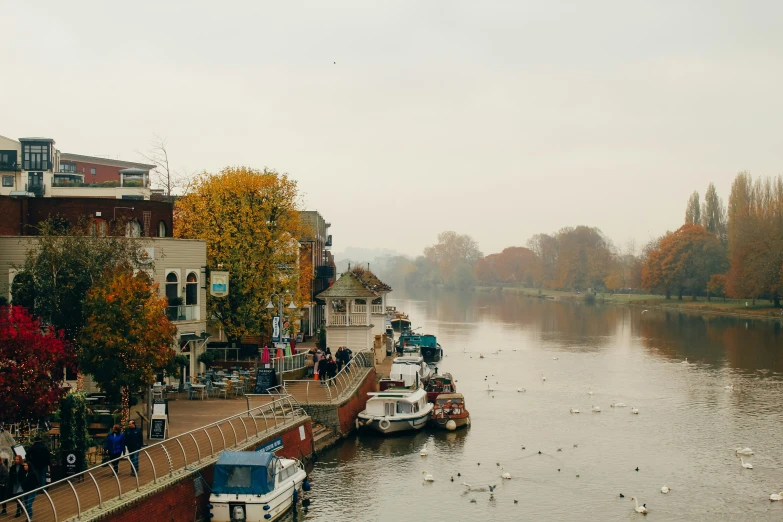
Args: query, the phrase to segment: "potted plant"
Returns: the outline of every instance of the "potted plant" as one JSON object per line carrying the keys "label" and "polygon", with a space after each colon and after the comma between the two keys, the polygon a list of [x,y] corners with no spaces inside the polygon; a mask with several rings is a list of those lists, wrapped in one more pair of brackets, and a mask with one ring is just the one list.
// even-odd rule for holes
{"label": "potted plant", "polygon": [[205,368],[209,368],[213,364],[216,359],[216,356],[214,352],[206,351],[199,355],[197,359],[200,363],[204,364]]}

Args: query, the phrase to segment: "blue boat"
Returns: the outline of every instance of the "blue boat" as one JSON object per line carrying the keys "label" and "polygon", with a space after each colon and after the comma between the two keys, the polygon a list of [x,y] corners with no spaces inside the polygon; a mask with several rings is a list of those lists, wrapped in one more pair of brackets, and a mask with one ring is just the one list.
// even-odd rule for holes
{"label": "blue boat", "polygon": [[410,347],[414,346],[418,348],[422,356],[426,358],[440,358],[443,354],[443,350],[441,346],[437,341],[436,336],[429,334],[421,334],[405,333],[400,336],[395,346],[398,353],[403,353],[406,347]]}

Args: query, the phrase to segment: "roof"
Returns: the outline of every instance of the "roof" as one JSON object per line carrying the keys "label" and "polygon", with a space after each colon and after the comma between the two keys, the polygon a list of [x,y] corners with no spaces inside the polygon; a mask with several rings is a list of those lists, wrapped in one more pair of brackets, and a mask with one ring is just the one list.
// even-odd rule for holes
{"label": "roof", "polygon": [[51,138],[39,137],[27,137],[25,138],[19,138],[18,140],[19,142],[28,141],[42,141],[54,143],[56,141],[55,140]]}
{"label": "roof", "polygon": [[236,452],[222,451],[214,468],[212,492],[216,494],[248,494],[261,495],[269,493],[274,489],[275,476],[278,459],[273,453],[262,451],[256,452],[240,451]]}
{"label": "roof", "polygon": [[125,161],[102,157],[98,157],[69,153],[60,152],[60,161],[69,161],[89,163],[124,168],[138,168],[147,171],[154,169],[156,165]]}
{"label": "roof", "polygon": [[370,289],[377,292],[387,292],[393,290],[390,286],[383,282],[371,271],[365,268],[358,276],[361,281]]}
{"label": "roof", "polygon": [[261,466],[265,467],[278,457],[273,453],[262,451],[223,451],[220,455],[216,464],[217,465],[246,466]]}
{"label": "roof", "polygon": [[379,294],[369,289],[352,273],[346,271],[331,287],[320,293],[317,297],[322,299],[327,298],[370,298],[379,297]]}

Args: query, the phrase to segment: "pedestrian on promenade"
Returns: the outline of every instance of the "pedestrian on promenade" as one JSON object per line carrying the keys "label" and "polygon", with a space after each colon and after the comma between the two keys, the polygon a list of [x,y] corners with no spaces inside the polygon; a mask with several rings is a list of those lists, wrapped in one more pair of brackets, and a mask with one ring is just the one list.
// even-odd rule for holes
{"label": "pedestrian on promenade", "polygon": [[349,366],[352,358],[352,352],[348,347],[344,347],[344,357],[345,367]]}
{"label": "pedestrian on promenade", "polygon": [[40,435],[36,435],[33,443],[27,454],[27,460],[32,466],[40,481],[40,486],[42,487],[46,485],[46,475],[49,470],[51,463],[51,455],[49,449],[43,441]]}
{"label": "pedestrian on promenade", "polygon": [[[23,458],[19,455],[15,455],[13,462],[9,470],[9,478],[8,476],[6,499],[20,495],[24,492],[23,487],[24,473]],[[21,505],[16,501],[16,517],[20,516],[22,512]],[[2,512],[4,515],[6,511],[6,505],[4,502]]]}
{"label": "pedestrian on promenade", "polygon": [[341,345],[337,351],[335,355],[335,357],[337,365],[337,372],[341,371],[345,361],[344,360],[344,349]]}
{"label": "pedestrian on promenade", "polygon": [[321,368],[321,364],[323,357],[322,353],[320,350],[316,350],[316,352],[314,358],[315,362],[314,363],[314,379],[318,379],[320,374]]}
{"label": "pedestrian on promenade", "polygon": [[328,348],[327,346],[325,353],[325,355],[330,356],[332,355],[332,353],[329,346]]}
{"label": "pedestrian on promenade", "polygon": [[330,378],[330,379],[335,377],[337,373],[337,364],[335,360],[332,356],[333,355],[329,355],[328,377]]}
{"label": "pedestrian on promenade", "polygon": [[111,465],[117,474],[119,471],[119,461],[115,460],[122,456],[122,454],[125,449],[125,439],[124,435],[121,431],[121,426],[115,423],[104,444],[104,448],[108,454],[108,460],[114,460]]}
{"label": "pedestrian on promenade", "polygon": [[143,438],[141,429],[137,427],[135,420],[130,420],[129,425],[125,432],[125,444],[130,454],[130,459],[133,465],[133,469],[131,471],[131,475],[135,476],[138,471],[138,453],[137,451],[141,449],[143,445]]}
{"label": "pedestrian on promenade", "polygon": [[0,502],[2,502],[2,510],[0,513],[0,515],[6,515],[6,506],[5,501],[9,496],[10,487],[9,486],[9,469],[7,459],[2,458],[4,459],[0,459]]}
{"label": "pedestrian on promenade", "polygon": [[40,487],[40,481],[35,470],[29,462],[25,461],[23,465],[24,467],[24,477],[22,480],[22,486],[23,492],[28,494],[24,496],[24,501],[28,516],[31,520],[33,517],[33,502],[37,494],[38,493],[28,493],[30,492]]}

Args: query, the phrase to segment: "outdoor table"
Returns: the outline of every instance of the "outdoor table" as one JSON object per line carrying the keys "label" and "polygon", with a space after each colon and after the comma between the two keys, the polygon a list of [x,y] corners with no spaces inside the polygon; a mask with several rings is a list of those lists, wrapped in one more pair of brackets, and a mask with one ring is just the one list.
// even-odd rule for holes
{"label": "outdoor table", "polygon": [[213,383],[214,386],[223,387],[227,386],[228,384],[227,382],[223,381],[218,381]]}
{"label": "outdoor table", "polygon": [[197,391],[202,399],[203,399],[206,386],[207,385],[201,384],[191,384],[191,387]]}

